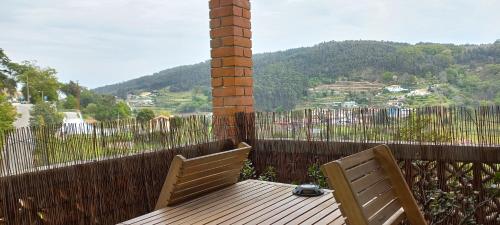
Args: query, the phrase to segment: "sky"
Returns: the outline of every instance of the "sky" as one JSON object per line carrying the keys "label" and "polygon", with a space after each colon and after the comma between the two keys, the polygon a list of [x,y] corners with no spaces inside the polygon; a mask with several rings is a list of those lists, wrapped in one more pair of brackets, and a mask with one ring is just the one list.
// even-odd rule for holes
{"label": "sky", "polygon": [[[39,66],[55,68],[61,81],[74,80],[85,86],[93,88],[152,74],[161,70],[181,65],[192,64],[208,60],[210,56],[209,38],[208,1],[203,0],[0,0],[0,46],[13,61],[34,60]],[[324,41],[361,40],[381,40],[413,43],[426,42],[468,44],[491,43],[500,38],[500,1],[495,0],[300,0],[252,0],[252,24],[254,53],[269,52],[299,47],[311,46]]]}

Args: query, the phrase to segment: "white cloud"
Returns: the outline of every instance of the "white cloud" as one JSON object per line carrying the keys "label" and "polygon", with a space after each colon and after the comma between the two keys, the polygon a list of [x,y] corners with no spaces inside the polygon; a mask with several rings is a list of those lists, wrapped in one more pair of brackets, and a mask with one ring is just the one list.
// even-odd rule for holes
{"label": "white cloud", "polygon": [[[200,62],[209,58],[208,4],[206,0],[161,1],[155,0],[2,0],[0,4],[0,44],[14,60],[36,59],[41,65],[57,68],[62,80],[77,80],[86,85],[93,87],[129,79],[178,65]],[[336,40],[361,39],[404,41],[413,43],[423,41],[465,43],[483,43],[492,42],[500,37],[500,31],[498,27],[500,3],[494,0],[417,0],[360,0],[356,1],[336,0],[252,0],[254,44],[254,52],[265,52],[303,46],[309,46],[323,41]]]}

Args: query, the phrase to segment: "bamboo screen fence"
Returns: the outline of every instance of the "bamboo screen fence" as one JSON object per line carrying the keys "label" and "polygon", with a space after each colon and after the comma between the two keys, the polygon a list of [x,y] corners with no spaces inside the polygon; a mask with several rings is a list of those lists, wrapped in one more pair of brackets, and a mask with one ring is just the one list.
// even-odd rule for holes
{"label": "bamboo screen fence", "polygon": [[[225,124],[235,121],[237,125],[237,139],[246,141],[255,146],[250,157],[259,175],[270,165],[276,169],[278,182],[306,182],[314,180],[308,175],[308,167],[343,157],[381,143],[389,144],[417,198],[423,206],[429,220],[443,224],[456,224],[462,221],[473,221],[483,224],[497,224],[500,216],[499,198],[493,196],[495,174],[500,171],[500,107],[462,108],[443,108],[439,107],[410,110],[377,109],[323,110],[306,110],[298,112],[241,114],[233,118],[192,117],[141,124],[131,121],[62,127],[26,128],[5,133],[2,137],[2,159],[0,185],[0,216],[6,224],[113,224],[149,212],[153,207],[173,156],[180,153],[189,157],[207,154],[232,148]],[[441,196],[446,202],[437,202],[432,199]],[[221,129],[214,130],[212,124],[218,124]]]}

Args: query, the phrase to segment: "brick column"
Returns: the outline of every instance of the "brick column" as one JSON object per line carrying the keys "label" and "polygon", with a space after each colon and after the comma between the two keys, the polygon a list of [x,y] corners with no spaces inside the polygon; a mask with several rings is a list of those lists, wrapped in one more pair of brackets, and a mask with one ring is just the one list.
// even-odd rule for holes
{"label": "brick column", "polygon": [[[253,105],[252,50],[250,12],[250,4],[249,0],[209,0],[210,9],[211,63],[212,91],[213,101],[213,110],[214,116],[233,116],[237,113],[242,112],[253,112]],[[230,126],[235,125],[232,119]]]}

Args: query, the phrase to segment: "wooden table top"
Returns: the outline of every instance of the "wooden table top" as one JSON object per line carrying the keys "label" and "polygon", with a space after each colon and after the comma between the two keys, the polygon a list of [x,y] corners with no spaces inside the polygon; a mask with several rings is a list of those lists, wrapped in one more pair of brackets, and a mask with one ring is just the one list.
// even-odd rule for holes
{"label": "wooden table top", "polygon": [[271,224],[344,224],[344,219],[332,194],[331,190],[326,190],[324,195],[317,197],[302,197],[293,195],[292,190],[297,186],[287,184],[267,182],[254,180],[247,180],[187,202],[158,210],[122,223],[120,225],[145,224],[151,225],[156,224]]}

